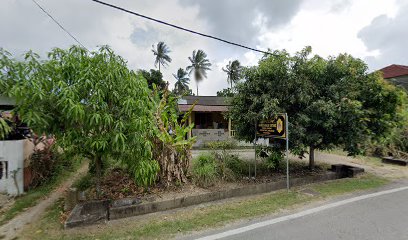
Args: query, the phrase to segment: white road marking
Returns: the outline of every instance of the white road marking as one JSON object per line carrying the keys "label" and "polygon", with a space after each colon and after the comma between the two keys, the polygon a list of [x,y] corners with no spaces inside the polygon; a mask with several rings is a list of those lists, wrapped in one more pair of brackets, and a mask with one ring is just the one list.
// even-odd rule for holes
{"label": "white road marking", "polygon": [[397,188],[374,193],[355,197],[349,199],[343,200],[307,210],[293,214],[261,222],[256,223],[243,227],[226,231],[224,232],[199,238],[196,240],[212,240],[219,239],[246,232],[249,231],[278,223],[298,218],[315,213],[344,205],[355,202],[384,195],[406,190],[408,190],[408,186]]}

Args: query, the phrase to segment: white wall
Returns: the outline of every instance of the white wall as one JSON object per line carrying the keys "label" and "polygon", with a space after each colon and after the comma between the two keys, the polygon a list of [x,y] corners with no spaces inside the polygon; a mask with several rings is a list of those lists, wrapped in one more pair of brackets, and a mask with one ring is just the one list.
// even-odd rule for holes
{"label": "white wall", "polygon": [[[12,141],[0,141],[0,161],[4,162],[5,161],[9,162],[8,163],[7,175],[7,179],[5,175],[0,181],[0,192],[6,193],[12,195],[17,195],[18,192],[14,181],[12,171],[17,169],[17,181],[18,187],[20,191],[20,194],[23,193],[24,185],[23,187],[24,181],[23,173],[24,171],[24,144],[25,140],[14,140]],[[5,170],[2,171],[5,173]]]}

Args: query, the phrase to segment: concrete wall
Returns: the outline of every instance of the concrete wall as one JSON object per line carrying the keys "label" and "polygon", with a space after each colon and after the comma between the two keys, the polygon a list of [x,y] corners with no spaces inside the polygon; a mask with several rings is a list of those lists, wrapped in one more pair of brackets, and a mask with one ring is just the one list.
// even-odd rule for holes
{"label": "concrete wall", "polygon": [[228,129],[193,129],[192,132],[192,136],[196,136],[197,140],[194,146],[203,146],[205,143],[217,141],[225,141],[229,138],[229,134]]}
{"label": "concrete wall", "polygon": [[[2,177],[0,180],[0,192],[6,193],[11,195],[15,195],[23,193],[24,179],[23,173],[24,171],[24,147],[26,140],[15,140],[11,141],[0,141],[0,160],[2,164]],[[13,177],[12,171],[17,171],[16,178],[18,187],[18,191]]]}

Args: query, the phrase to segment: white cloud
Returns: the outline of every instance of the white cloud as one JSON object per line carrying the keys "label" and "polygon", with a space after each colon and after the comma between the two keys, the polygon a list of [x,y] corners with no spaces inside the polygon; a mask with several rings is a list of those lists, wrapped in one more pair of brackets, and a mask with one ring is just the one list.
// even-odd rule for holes
{"label": "white cloud", "polygon": [[369,24],[376,16],[383,14],[391,15],[395,13],[396,6],[395,1],[383,0],[376,1],[364,0],[350,2],[346,6],[335,3],[312,0],[304,2],[302,9],[292,20],[290,24],[278,31],[265,31],[259,38],[261,46],[266,46],[275,49],[285,49],[292,53],[298,51],[304,47],[309,45],[313,47],[314,52],[325,57],[331,55],[335,55],[346,52],[361,58],[378,55],[378,51],[372,51],[368,50],[362,41],[357,36],[358,32],[365,26]]}
{"label": "white cloud", "polygon": [[[123,7],[185,27],[199,30],[205,33],[221,33],[225,31],[226,36],[236,36],[245,43],[256,45],[260,49],[286,49],[291,52],[297,51],[308,45],[312,46],[315,53],[325,56],[346,52],[362,58],[376,57],[380,61],[384,56],[391,62],[396,55],[395,50],[381,55],[387,49],[373,41],[361,40],[358,36],[359,31],[369,25],[377,17],[384,14],[390,22],[397,14],[402,1],[394,0],[337,0],[331,1],[309,0],[297,1],[292,5],[278,1],[260,1],[251,11],[249,3],[229,0],[220,4],[213,2],[214,6],[200,2],[191,3],[192,0],[170,0],[162,1],[122,0],[115,3]],[[217,91],[227,87],[226,75],[221,69],[231,60],[238,59],[244,65],[256,65],[262,54],[257,53],[187,33],[87,1],[79,0],[64,1],[60,0],[36,0],[45,8],[87,47],[93,49],[98,45],[110,45],[119,54],[128,60],[129,67],[133,69],[147,69],[154,68],[154,57],[151,51],[151,45],[163,40],[170,48],[173,61],[168,68],[162,70],[165,79],[173,86],[175,81],[172,75],[180,67],[185,68],[189,63],[188,58],[196,48],[206,52],[213,66],[206,79],[200,83],[200,95],[215,95]],[[43,54],[55,47],[67,48],[75,42],[30,1],[3,0],[0,10],[0,22],[1,42],[0,46],[18,55],[30,49]],[[222,12],[219,8],[228,10],[230,4],[235,5],[233,14],[218,16]],[[234,21],[234,18],[247,19],[251,23],[245,24],[240,21]],[[195,91],[196,85],[193,78],[190,87]]]}

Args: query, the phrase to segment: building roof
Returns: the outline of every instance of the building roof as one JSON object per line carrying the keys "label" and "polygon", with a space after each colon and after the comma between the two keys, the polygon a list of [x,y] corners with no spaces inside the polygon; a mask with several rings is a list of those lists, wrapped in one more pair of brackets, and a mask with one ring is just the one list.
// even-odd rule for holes
{"label": "building roof", "polygon": [[179,100],[178,105],[179,111],[184,112],[188,111],[193,105],[194,103],[196,104],[193,110],[195,112],[224,112],[228,111],[228,105],[226,102],[224,97],[212,96],[186,96]]}
{"label": "building roof", "polygon": [[228,105],[225,100],[225,97],[211,96],[184,96],[179,103],[179,105],[183,104],[187,104],[191,105],[195,103],[196,101],[196,105],[213,106],[228,106]]}
{"label": "building roof", "polygon": [[398,65],[394,64],[389,66],[388,66],[379,70],[379,71],[383,72],[383,76],[385,80],[386,79],[398,77],[408,75],[408,66],[402,65]]}
{"label": "building roof", "polygon": [[[226,106],[211,106],[199,105],[195,105],[193,111],[196,112],[226,112],[228,111],[228,107]],[[187,105],[179,105],[179,111],[182,112],[186,112],[194,105],[189,105],[189,104]]]}

